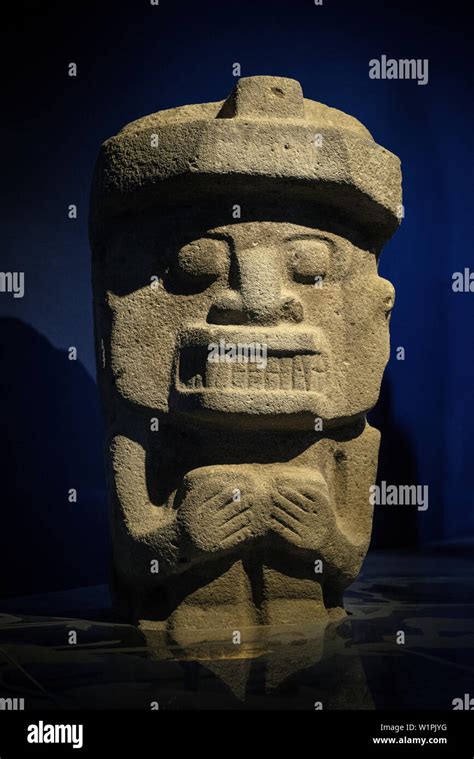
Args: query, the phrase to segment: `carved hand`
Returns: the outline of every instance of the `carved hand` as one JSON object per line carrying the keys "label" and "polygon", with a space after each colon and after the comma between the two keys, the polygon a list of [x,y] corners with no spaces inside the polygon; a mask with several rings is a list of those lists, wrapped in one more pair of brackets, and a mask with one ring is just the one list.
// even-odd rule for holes
{"label": "carved hand", "polygon": [[312,474],[311,470],[305,469],[300,472],[286,472],[284,476],[280,476],[275,479],[271,493],[270,518],[270,529],[286,541],[302,549],[314,550],[320,548],[324,542],[329,531],[335,527],[335,518],[331,507],[329,495],[326,484],[319,473]]}
{"label": "carved hand", "polygon": [[216,467],[201,469],[187,474],[184,480],[184,495],[178,507],[178,518],[194,545],[203,552],[214,553],[218,551],[231,549],[254,535],[253,525],[255,521],[252,496],[254,490],[251,478],[245,473],[223,465],[222,471],[216,471]]}

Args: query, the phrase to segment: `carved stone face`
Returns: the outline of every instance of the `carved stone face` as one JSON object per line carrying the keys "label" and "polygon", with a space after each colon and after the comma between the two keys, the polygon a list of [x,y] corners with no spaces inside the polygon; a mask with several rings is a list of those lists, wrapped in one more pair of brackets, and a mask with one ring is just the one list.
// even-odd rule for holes
{"label": "carved stone face", "polygon": [[[113,318],[110,353],[116,387],[123,398],[143,408],[205,416],[210,422],[232,424],[236,414],[240,423],[265,426],[271,423],[308,428],[316,416],[329,423],[356,416],[375,404],[389,351],[388,318],[394,301],[393,285],[378,276],[376,256],[336,234],[283,222],[240,222],[212,228],[198,235],[192,232],[166,238],[166,229],[151,217],[124,222],[106,248],[106,285]],[[209,345],[222,343],[226,346],[253,345],[262,360],[240,360],[222,352],[219,361],[209,362]],[[139,285],[128,292],[127,282]]]}
{"label": "carved stone face", "polygon": [[133,620],[147,620],[182,643],[194,632],[259,626],[319,622],[342,615],[342,593],[359,571],[370,538],[372,510],[368,494],[376,472],[379,434],[366,423],[365,412],[375,404],[389,353],[388,321],[394,298],[393,286],[376,273],[380,248],[396,228],[400,189],[399,160],[375,143],[365,127],[345,114],[304,99],[297,81],[260,76],[240,81],[226,102],[191,106],[151,115],[133,123],[105,143],[97,167],[91,206],[91,229],[98,375],[106,417],[108,477],[113,529],[115,596]]}

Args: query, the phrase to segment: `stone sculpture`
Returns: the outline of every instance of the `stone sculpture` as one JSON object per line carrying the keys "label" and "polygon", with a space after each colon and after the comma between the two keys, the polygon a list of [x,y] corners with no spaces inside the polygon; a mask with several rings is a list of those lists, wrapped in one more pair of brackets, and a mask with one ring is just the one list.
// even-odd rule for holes
{"label": "stone sculpture", "polygon": [[376,143],[363,125],[343,112],[304,98],[298,81],[260,76],[240,79],[226,101],[180,107],[147,116],[129,124],[102,146],[92,188],[90,221],[98,376],[105,412],[113,542],[114,592],[117,604],[128,617],[179,637],[189,631],[233,631],[256,626],[319,623],[342,617],[342,593],[359,572],[370,539],[372,515],[368,491],[375,478],[380,434],[368,425],[365,413],[376,403],[389,351],[389,318],[395,297],[392,285],[377,274],[378,255],[401,219],[401,181],[399,159]]}

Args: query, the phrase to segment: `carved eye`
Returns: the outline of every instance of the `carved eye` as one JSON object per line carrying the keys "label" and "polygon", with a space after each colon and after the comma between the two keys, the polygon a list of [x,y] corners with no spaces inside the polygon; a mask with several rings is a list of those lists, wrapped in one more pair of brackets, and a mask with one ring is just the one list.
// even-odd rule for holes
{"label": "carved eye", "polygon": [[185,275],[202,280],[213,280],[226,273],[229,258],[228,253],[228,247],[225,241],[207,238],[203,238],[192,242],[181,248],[178,254],[178,270]]}
{"label": "carved eye", "polygon": [[316,276],[324,278],[328,270],[330,261],[330,245],[324,241],[306,239],[292,241],[291,246],[290,265],[295,280],[302,283],[309,284],[314,284]]}

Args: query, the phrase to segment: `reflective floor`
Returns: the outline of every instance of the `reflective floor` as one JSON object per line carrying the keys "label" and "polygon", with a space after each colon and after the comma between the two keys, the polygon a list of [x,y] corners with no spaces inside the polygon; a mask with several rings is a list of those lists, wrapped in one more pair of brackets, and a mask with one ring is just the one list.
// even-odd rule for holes
{"label": "reflective floor", "polygon": [[259,638],[254,629],[242,630],[242,642],[237,646],[230,640],[201,643],[188,650],[169,645],[162,635],[111,622],[107,587],[101,586],[0,602],[0,699],[25,698],[25,709],[298,709],[451,709],[454,698],[474,697],[474,551],[471,544],[417,554],[370,553],[360,576],[345,595],[347,618],[335,625],[295,627],[289,630],[267,628]]}

